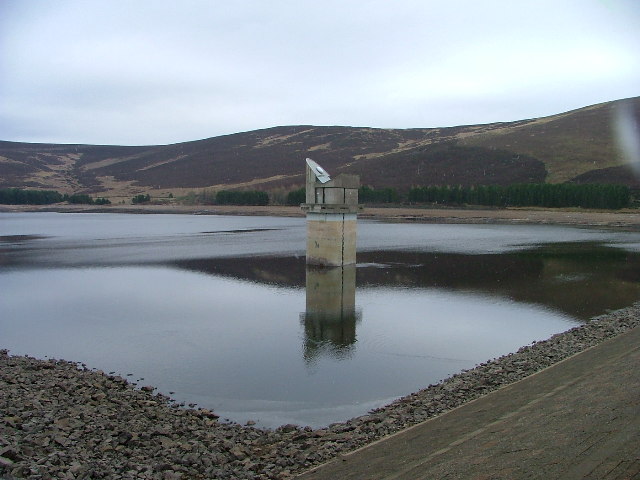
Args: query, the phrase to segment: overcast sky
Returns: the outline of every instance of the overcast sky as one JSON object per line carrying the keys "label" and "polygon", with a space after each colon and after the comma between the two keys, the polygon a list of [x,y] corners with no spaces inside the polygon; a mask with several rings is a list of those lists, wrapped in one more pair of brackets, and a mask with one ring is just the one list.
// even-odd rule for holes
{"label": "overcast sky", "polygon": [[517,120],[549,115],[597,103],[640,95],[640,0],[199,0],[0,0],[0,139],[13,141],[139,145],[173,143],[268,127],[301,124],[364,126],[390,128],[435,127]]}

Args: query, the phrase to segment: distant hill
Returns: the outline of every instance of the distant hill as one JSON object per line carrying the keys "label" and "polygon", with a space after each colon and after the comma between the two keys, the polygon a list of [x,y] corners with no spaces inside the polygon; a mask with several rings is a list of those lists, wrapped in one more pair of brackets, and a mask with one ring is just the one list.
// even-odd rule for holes
{"label": "distant hill", "polygon": [[502,184],[540,182],[620,183],[640,188],[640,179],[633,176],[616,146],[613,128],[616,111],[624,101],[632,115],[640,122],[640,96],[630,99],[604,103],[548,117],[505,123],[426,129],[382,129],[333,126],[323,127],[306,125],[277,127],[169,145],[147,146],[117,146],[38,144],[0,141],[0,188],[9,187],[53,189],[66,193],[88,193],[101,196],[125,197],[140,193],[181,195],[190,190],[231,188],[274,189],[292,189],[303,185],[304,159],[311,156],[332,174],[343,172],[361,174],[362,183],[376,187],[394,187],[404,191],[414,185],[441,185]]}

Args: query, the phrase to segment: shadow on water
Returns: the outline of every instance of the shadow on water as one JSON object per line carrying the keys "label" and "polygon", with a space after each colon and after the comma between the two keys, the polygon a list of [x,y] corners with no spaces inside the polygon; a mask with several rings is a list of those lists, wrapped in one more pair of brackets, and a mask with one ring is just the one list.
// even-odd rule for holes
{"label": "shadow on water", "polygon": [[[640,298],[640,254],[592,242],[550,244],[527,250],[506,253],[474,255],[454,253],[399,251],[375,251],[359,252],[357,270],[339,274],[354,275],[357,288],[386,287],[405,289],[435,288],[502,297],[519,302],[541,305],[583,320],[629,305]],[[235,278],[263,284],[293,287],[307,287],[307,313],[309,314],[309,298],[314,298],[318,293],[309,287],[330,292],[335,288],[326,284],[339,273],[309,273],[303,257],[254,257],[250,258],[222,258],[178,261],[172,264],[182,269],[215,275]],[[332,293],[328,293],[327,305],[333,305]]]}

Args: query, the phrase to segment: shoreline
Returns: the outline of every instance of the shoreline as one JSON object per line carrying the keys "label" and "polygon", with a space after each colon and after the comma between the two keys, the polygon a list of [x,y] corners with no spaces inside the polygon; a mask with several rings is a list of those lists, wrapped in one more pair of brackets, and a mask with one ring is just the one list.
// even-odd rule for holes
{"label": "shoreline", "polygon": [[586,323],[542,341],[521,348],[516,352],[483,363],[395,401],[366,415],[319,429],[286,425],[274,430],[264,430],[232,423],[221,423],[213,412],[203,409],[183,409],[163,394],[155,394],[152,386],[136,387],[123,378],[88,369],[84,365],[63,360],[41,360],[26,356],[12,356],[5,350],[0,350],[0,406],[3,428],[0,434],[0,473],[6,478],[99,478],[103,477],[164,479],[195,478],[273,479],[288,478],[394,433],[432,418],[535,373],[628,330],[640,326],[640,301],[631,306],[593,318]]}
{"label": "shoreline", "polygon": [[[374,207],[365,207],[358,217],[362,219],[406,223],[486,224],[536,224],[620,229],[640,231],[640,210],[630,209],[619,211],[586,210],[578,209],[488,208],[421,207],[415,206],[391,207]],[[0,205],[0,212],[109,213],[140,214],[226,215],[300,217],[304,217],[304,213],[298,206],[238,206],[216,205],[116,205],[106,206],[72,205]]]}

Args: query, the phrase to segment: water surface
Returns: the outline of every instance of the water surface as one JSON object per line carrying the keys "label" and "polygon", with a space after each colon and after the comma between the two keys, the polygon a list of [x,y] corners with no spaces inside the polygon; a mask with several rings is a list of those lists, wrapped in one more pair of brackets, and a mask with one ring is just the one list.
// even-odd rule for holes
{"label": "water surface", "polygon": [[639,234],[544,226],[406,225],[360,222],[358,268],[339,270],[307,269],[304,262],[304,219],[260,217],[35,213],[31,214],[0,214],[0,346],[15,353],[64,358],[123,375],[142,385],[152,384],[175,399],[213,409],[226,418],[241,422],[251,419],[268,428],[289,422],[319,426],[358,415],[476,364],[571,327],[596,314],[627,305],[640,298]]}

